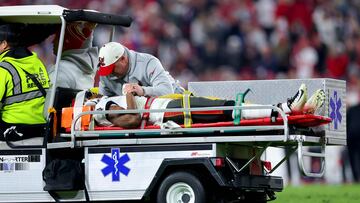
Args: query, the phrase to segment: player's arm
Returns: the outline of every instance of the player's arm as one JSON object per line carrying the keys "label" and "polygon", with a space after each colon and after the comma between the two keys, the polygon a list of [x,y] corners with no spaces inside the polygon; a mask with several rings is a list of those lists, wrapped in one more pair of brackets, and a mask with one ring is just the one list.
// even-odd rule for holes
{"label": "player's arm", "polygon": [[[108,116],[108,120],[114,124],[116,126],[126,128],[138,128],[141,123],[141,117],[139,113],[134,113],[132,114],[109,114]],[[135,98],[131,93],[127,93],[129,94],[126,94],[127,108],[128,110],[137,109],[137,107],[135,102]],[[109,110],[125,110],[125,109],[117,105],[111,105],[109,108]]]}

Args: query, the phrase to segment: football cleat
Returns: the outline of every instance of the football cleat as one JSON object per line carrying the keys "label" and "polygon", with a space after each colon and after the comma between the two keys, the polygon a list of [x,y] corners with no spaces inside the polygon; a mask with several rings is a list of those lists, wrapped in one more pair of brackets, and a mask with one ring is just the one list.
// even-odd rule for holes
{"label": "football cleat", "polygon": [[321,107],[322,107],[325,101],[326,97],[325,93],[322,89],[318,89],[308,100],[305,104],[304,107],[303,112],[306,114],[313,114]]}
{"label": "football cleat", "polygon": [[292,98],[288,99],[287,104],[290,109],[292,113],[297,113],[302,112],[304,106],[307,100],[307,88],[305,84],[301,84],[300,88],[299,89],[295,95]]}

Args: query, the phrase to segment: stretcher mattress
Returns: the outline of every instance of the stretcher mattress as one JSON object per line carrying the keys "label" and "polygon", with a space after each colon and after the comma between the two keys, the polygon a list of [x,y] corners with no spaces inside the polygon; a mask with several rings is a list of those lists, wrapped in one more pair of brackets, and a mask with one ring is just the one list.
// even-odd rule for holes
{"label": "stretcher mattress", "polygon": [[[331,118],[326,117],[317,115],[291,115],[287,117],[289,125],[300,127],[312,127],[327,124],[331,122]],[[283,119],[279,118],[274,122],[269,118],[260,118],[256,119],[242,120],[240,122],[240,126],[253,126],[274,125],[283,125]],[[194,128],[218,127],[223,127],[234,126],[234,124],[231,120],[226,122],[204,123],[200,123],[192,124],[191,127]],[[124,130],[124,128],[118,127],[104,127],[96,126],[93,130]],[[160,129],[160,126],[152,125],[147,125],[144,129]],[[66,128],[66,132],[70,133],[70,128]],[[184,124],[179,126],[184,127]],[[89,129],[84,129],[87,130]]]}

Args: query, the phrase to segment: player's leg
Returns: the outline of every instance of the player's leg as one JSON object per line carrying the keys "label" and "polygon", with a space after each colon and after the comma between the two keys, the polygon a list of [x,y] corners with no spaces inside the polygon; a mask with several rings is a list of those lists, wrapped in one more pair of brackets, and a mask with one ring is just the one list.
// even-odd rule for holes
{"label": "player's leg", "polygon": [[324,104],[326,97],[324,90],[320,89],[318,89],[308,100],[305,104],[303,109],[303,113],[308,114],[312,114],[316,113],[317,110]]}
{"label": "player's leg", "polygon": [[[299,88],[295,95],[287,100],[287,102],[277,104],[276,106],[278,107],[287,114],[294,113],[301,113],[307,99],[307,88],[305,84],[302,84]],[[242,119],[252,119],[270,117],[278,117],[278,112],[271,109],[243,109],[241,113]],[[246,104],[245,102],[244,106],[254,106],[259,104]]]}
{"label": "player's leg", "polygon": [[[204,123],[224,121],[230,121],[233,119],[231,113],[232,115],[232,110],[214,110],[208,111],[202,110],[200,111],[192,111],[191,116],[193,123]],[[209,107],[234,106],[235,102],[231,100],[211,99],[204,97],[190,97],[190,108]],[[165,113],[164,118],[164,122],[171,120],[179,124],[183,124],[184,120],[184,116],[182,112],[177,112],[173,113]],[[181,99],[177,99],[170,102],[167,106],[167,108],[183,108],[182,101]]]}

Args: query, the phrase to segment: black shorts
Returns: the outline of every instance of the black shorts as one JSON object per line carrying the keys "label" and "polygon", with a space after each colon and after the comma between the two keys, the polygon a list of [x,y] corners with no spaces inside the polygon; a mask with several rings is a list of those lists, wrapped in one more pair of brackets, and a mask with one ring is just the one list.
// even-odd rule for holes
{"label": "black shorts", "polygon": [[[191,116],[193,123],[208,123],[224,121],[232,121],[232,110],[217,110],[215,111],[201,111],[191,112]],[[202,97],[190,97],[190,108],[203,107],[209,107],[234,106],[235,102],[231,100],[215,100]],[[164,116],[163,122],[166,122],[170,120],[175,122],[179,124],[184,124],[184,117],[183,112],[177,112],[175,113],[165,113]],[[166,108],[168,109],[175,108],[183,108],[182,99],[176,99],[171,101],[170,101]]]}

